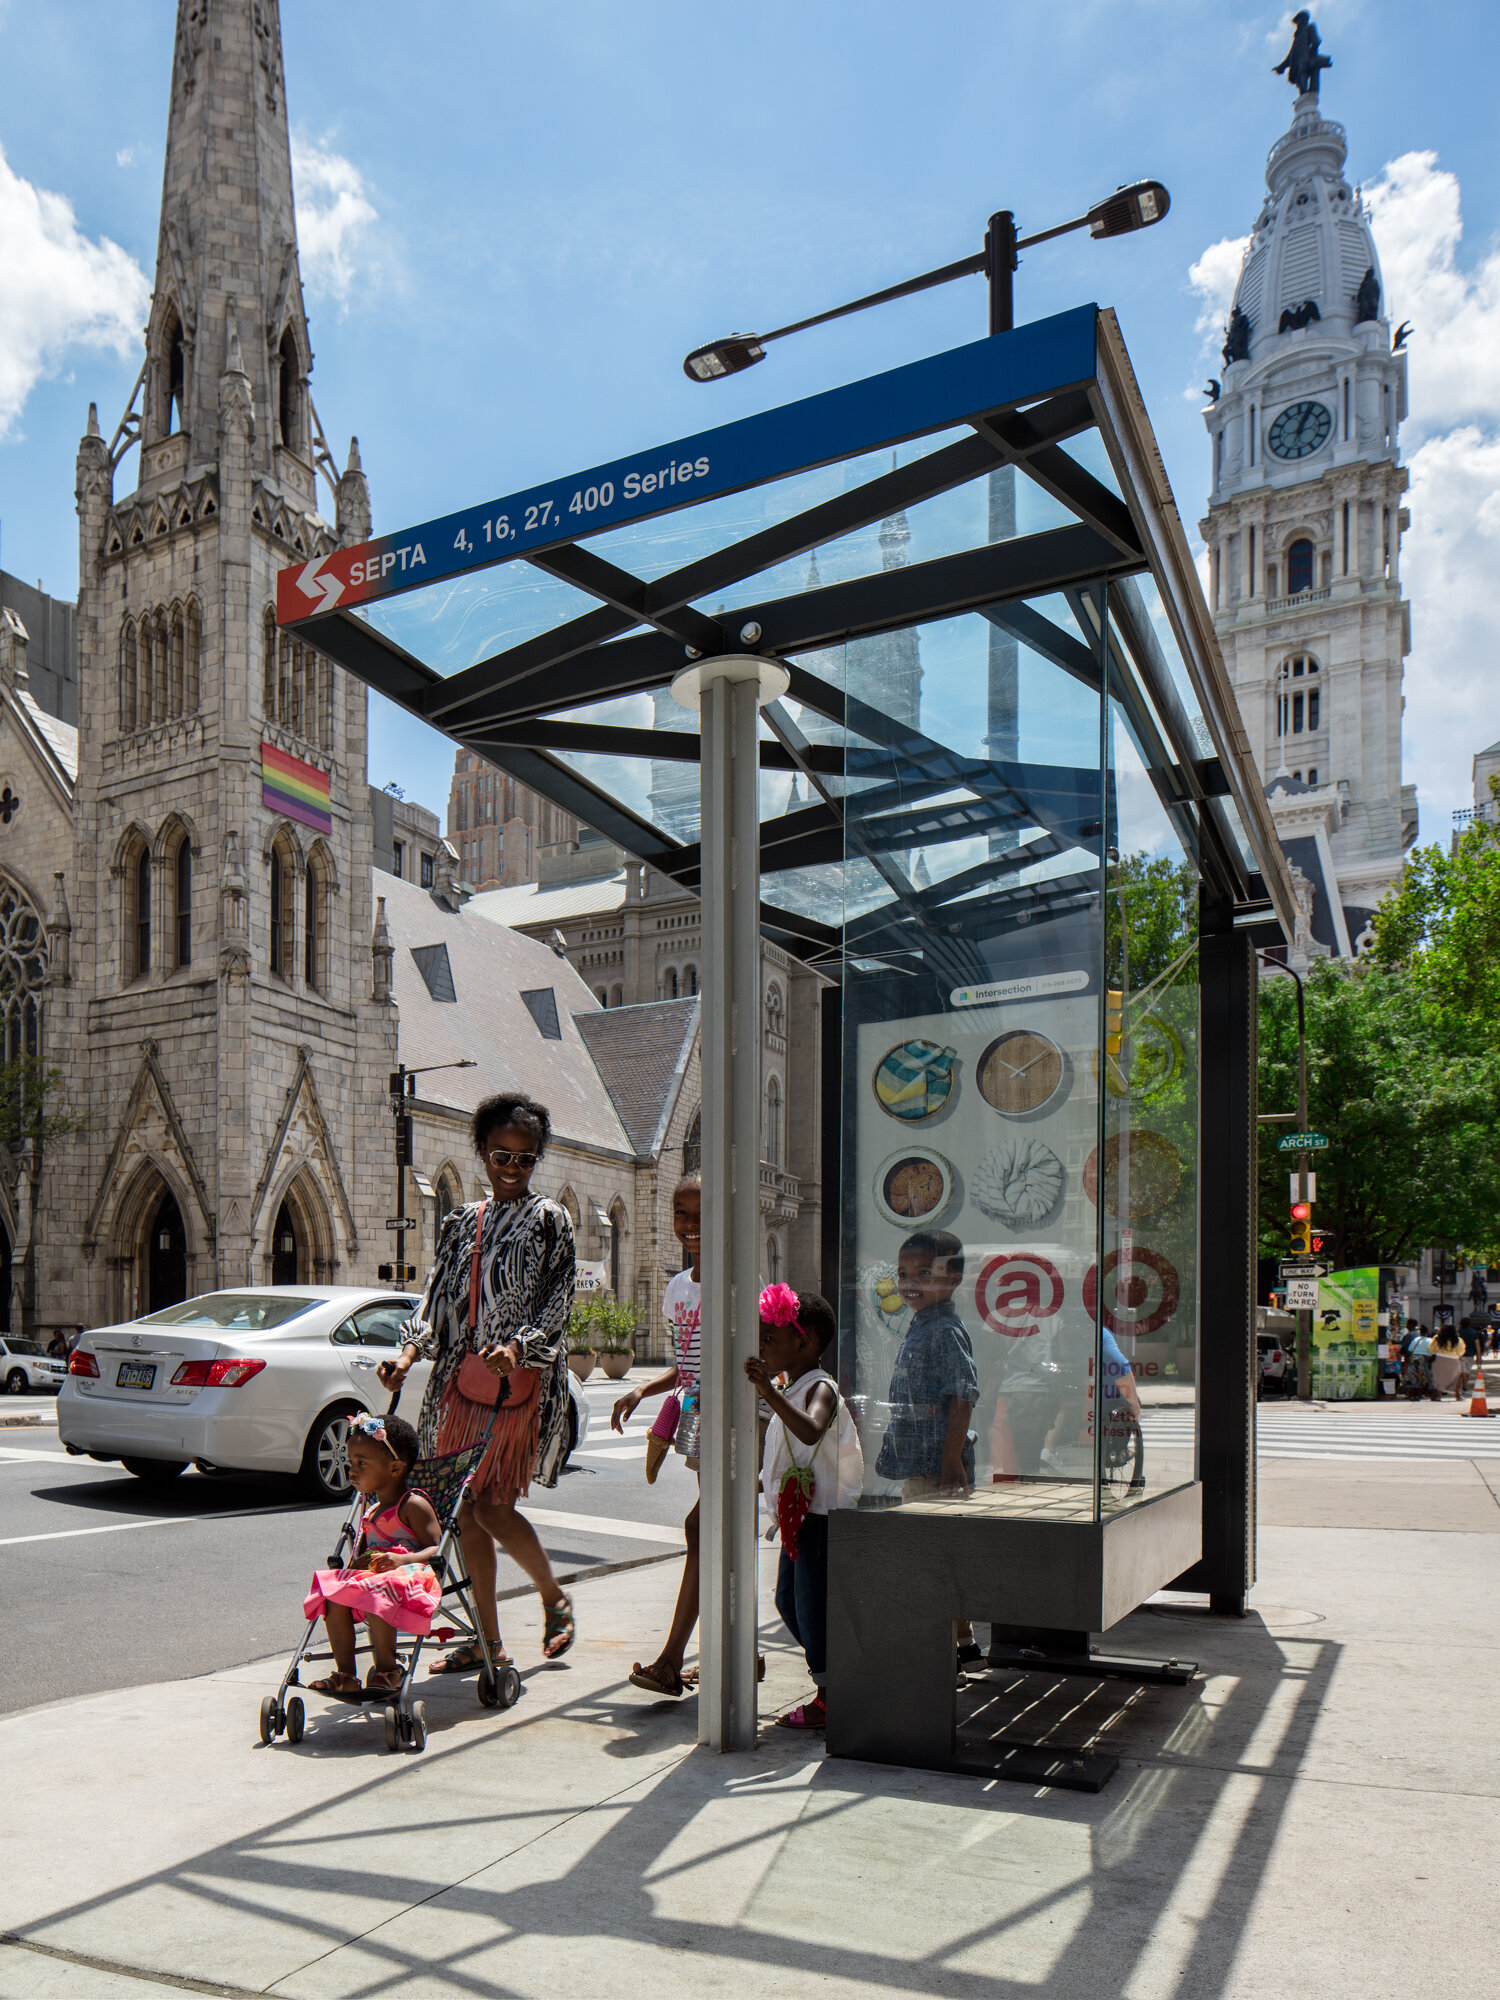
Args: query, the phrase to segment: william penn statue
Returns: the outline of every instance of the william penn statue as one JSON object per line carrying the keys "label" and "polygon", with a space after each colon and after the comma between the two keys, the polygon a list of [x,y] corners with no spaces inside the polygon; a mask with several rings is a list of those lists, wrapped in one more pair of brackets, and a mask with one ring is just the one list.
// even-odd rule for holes
{"label": "william penn statue", "polygon": [[1299,10],[1293,16],[1294,33],[1290,50],[1281,63],[1275,66],[1273,73],[1284,74],[1299,94],[1318,94],[1321,70],[1331,67],[1331,59],[1321,53],[1319,34],[1307,11]]}

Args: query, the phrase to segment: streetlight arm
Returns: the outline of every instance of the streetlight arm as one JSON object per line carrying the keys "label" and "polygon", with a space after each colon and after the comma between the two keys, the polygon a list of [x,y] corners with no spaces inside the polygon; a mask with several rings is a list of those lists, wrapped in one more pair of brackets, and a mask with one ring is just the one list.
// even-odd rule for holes
{"label": "streetlight arm", "polygon": [[761,344],[969,275],[977,275],[985,271],[986,253],[980,253],[846,304],[756,337]]}

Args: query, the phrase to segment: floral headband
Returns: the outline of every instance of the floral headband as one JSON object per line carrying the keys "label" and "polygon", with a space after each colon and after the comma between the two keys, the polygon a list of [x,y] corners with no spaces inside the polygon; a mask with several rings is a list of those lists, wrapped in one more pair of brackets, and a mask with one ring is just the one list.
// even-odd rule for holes
{"label": "floral headband", "polygon": [[806,1331],[799,1319],[800,1304],[797,1293],[782,1281],[765,1286],[759,1297],[758,1308],[760,1318],[767,1323],[780,1326],[792,1325],[807,1338]]}
{"label": "floral headband", "polygon": [[362,1413],[351,1418],[350,1427],[373,1440],[379,1442],[389,1451],[391,1450],[383,1421],[367,1413]]}

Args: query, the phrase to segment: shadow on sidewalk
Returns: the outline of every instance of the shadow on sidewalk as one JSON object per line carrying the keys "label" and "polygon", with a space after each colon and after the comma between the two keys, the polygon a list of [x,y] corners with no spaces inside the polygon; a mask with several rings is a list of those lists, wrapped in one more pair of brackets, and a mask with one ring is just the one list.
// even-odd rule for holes
{"label": "shadow on sidewalk", "polygon": [[[96,1898],[83,1897],[14,1936],[63,1949],[97,1933],[138,1936],[147,1909],[170,1910],[173,1935],[191,1936],[196,1905],[207,1957],[215,1931],[234,1926],[237,1958],[277,1967],[268,1982],[290,1993],[444,1991],[489,1997],[531,1989],[546,1972],[629,1964],[642,1978],[655,1950],[670,1956],[694,1990],[767,1976],[996,2000],[1033,1996],[1040,1976],[1051,1997],[1129,1992],[1146,1966],[1151,1994],[1209,2000],[1228,1991],[1236,1953],[1340,1652],[1304,1627],[1274,1633],[1261,1619],[1217,1620],[1174,1605],[1161,1614],[1193,1629],[1168,1643],[1203,1660],[1204,1676],[1190,1688],[1138,1688],[1029,1673],[989,1680],[970,1705],[987,1733],[1118,1751],[1122,1771],[1099,1797],[825,1759],[809,1741],[766,1730],[756,1753],[723,1759],[694,1747],[695,1703],[644,1707],[620,1682],[573,1699],[549,1674],[560,1700],[523,1704],[492,1732],[372,1767],[370,1783]],[[1109,1636],[1138,1650],[1163,1650],[1160,1620],[1144,1611]],[[224,1977],[218,1964],[173,1966],[176,1975]]]}

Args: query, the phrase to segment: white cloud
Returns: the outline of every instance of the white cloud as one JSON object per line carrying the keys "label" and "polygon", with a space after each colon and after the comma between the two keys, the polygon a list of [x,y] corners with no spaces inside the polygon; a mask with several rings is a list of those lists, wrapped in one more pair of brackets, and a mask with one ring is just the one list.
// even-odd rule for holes
{"label": "white cloud", "polygon": [[68,348],[78,345],[104,347],[123,355],[139,344],[150,297],[149,279],[133,258],[107,237],[92,242],[79,231],[72,205],[65,197],[38,188],[13,172],[0,150],[0,362],[0,439],[13,427],[38,380],[56,373]]}
{"label": "white cloud", "polygon": [[115,156],[117,165],[124,170],[133,166],[135,158],[135,152],[133,147],[125,147],[117,150]]}
{"label": "white cloud", "polygon": [[1366,186],[1392,323],[1411,319],[1407,436],[1411,527],[1403,542],[1403,585],[1412,605],[1413,649],[1405,671],[1404,776],[1419,785],[1423,841],[1446,839],[1452,809],[1472,803],[1472,755],[1500,736],[1491,581],[1500,568],[1500,251],[1490,251],[1468,272],[1458,266],[1462,229],[1459,182],[1430,152],[1412,152],[1388,163],[1377,181]]}
{"label": "white cloud", "polygon": [[377,211],[369,199],[362,174],[350,160],[325,145],[294,134],[291,148],[301,269],[311,290],[333,298],[346,307],[357,269],[358,254],[369,227],[377,220]]}

